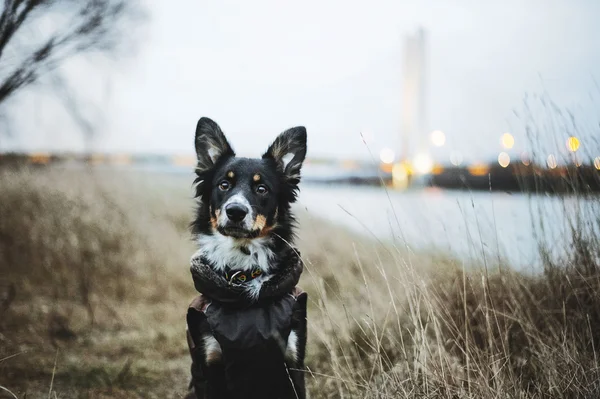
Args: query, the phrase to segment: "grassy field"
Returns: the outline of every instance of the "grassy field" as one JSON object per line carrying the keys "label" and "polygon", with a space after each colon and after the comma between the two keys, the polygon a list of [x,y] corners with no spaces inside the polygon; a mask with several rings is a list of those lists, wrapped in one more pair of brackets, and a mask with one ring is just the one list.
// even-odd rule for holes
{"label": "grassy field", "polygon": [[[600,384],[597,353],[600,343],[600,288],[598,228],[600,220],[573,220],[569,254],[565,259],[544,258],[544,272],[538,276],[522,276],[503,265],[502,272],[471,265],[468,269],[448,256],[416,253],[406,248],[355,235],[299,210],[300,228],[298,243],[306,266],[301,285],[309,294],[309,341],[307,359],[307,381],[311,398],[491,398],[600,397]],[[34,398],[181,398],[186,392],[190,363],[185,340],[185,311],[195,293],[189,273],[189,259],[195,248],[187,231],[193,207],[191,181],[166,176],[94,170],[24,169],[0,172],[0,387],[0,397]],[[540,252],[547,254],[546,248],[557,243],[540,243]]]}

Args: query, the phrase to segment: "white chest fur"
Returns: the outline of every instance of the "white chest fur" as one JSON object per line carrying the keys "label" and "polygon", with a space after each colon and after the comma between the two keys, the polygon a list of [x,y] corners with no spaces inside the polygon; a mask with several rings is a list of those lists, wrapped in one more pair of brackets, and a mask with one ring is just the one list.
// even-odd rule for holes
{"label": "white chest fur", "polygon": [[274,256],[273,252],[268,246],[269,238],[257,238],[249,240],[237,239],[219,234],[212,235],[200,235],[197,240],[200,248],[194,256],[200,255],[207,259],[215,270],[222,273],[227,266],[232,270],[250,271],[258,267],[264,274],[251,281],[246,284],[246,291],[251,298],[256,299],[260,291],[261,285],[271,277],[268,274],[271,262]]}
{"label": "white chest fur", "polygon": [[197,253],[207,258],[217,271],[222,271],[227,267],[233,270],[239,270],[248,271],[258,267],[265,273],[269,271],[271,261],[275,255],[268,246],[269,238],[258,238],[249,240],[241,239],[237,239],[219,234],[212,235],[200,235],[198,238],[198,243],[200,247]]}

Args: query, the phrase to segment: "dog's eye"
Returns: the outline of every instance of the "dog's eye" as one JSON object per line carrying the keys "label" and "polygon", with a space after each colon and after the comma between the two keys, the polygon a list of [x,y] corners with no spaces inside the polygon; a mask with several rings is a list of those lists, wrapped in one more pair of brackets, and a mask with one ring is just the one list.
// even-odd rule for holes
{"label": "dog's eye", "polygon": [[230,183],[226,180],[219,182],[219,189],[223,191],[225,191],[229,190],[230,186]]}
{"label": "dog's eye", "polygon": [[264,194],[268,193],[269,190],[268,189],[265,185],[261,184],[256,187],[256,193],[265,195]]}

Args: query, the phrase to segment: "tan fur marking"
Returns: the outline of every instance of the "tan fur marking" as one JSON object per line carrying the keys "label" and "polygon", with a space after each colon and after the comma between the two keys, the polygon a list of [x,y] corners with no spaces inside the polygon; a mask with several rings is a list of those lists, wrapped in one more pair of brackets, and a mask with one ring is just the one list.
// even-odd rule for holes
{"label": "tan fur marking", "polygon": [[276,223],[271,226],[266,225],[267,221],[266,217],[263,215],[259,214],[256,218],[254,223],[253,228],[256,232],[257,229],[259,232],[258,237],[264,237],[268,235],[277,225]]}
{"label": "tan fur marking", "polygon": [[276,224],[272,226],[267,226],[262,229],[258,237],[266,237],[276,226],[277,228],[277,224]]}
{"label": "tan fur marking", "polygon": [[216,230],[218,225],[218,220],[220,213],[220,209],[217,209],[215,213],[216,216],[215,217],[211,217],[210,220],[212,227],[212,228]]}
{"label": "tan fur marking", "polygon": [[260,215],[257,215],[253,226],[253,230],[258,230],[262,231],[265,227],[266,223],[266,218],[264,215],[258,214]]}
{"label": "tan fur marking", "polygon": [[221,360],[221,354],[219,351],[213,350],[214,351],[209,351],[206,355],[206,363],[210,364],[211,363],[216,362]]}
{"label": "tan fur marking", "polygon": [[253,177],[254,182],[256,182],[260,181],[261,177],[259,174],[255,174]]}
{"label": "tan fur marking", "polygon": [[231,178],[230,179],[234,178],[235,175],[233,171],[229,171],[227,174],[227,177]]}

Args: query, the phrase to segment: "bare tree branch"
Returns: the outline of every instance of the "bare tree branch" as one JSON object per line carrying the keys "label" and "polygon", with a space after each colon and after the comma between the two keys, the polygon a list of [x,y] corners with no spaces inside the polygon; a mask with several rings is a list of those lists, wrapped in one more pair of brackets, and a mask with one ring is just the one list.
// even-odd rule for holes
{"label": "bare tree branch", "polygon": [[[135,1],[129,0],[5,0],[0,18],[0,71],[0,107],[9,98],[23,88],[37,81],[75,55],[95,51],[106,52],[115,49],[123,40],[121,27],[127,23],[136,13]],[[7,61],[6,50],[11,47],[26,25],[34,25],[38,22],[67,15],[68,20],[64,22],[56,18],[55,29],[46,37],[33,38],[37,45],[33,44],[26,50],[14,50],[25,54],[20,54],[20,61],[15,63]]]}
{"label": "bare tree branch", "polygon": [[5,0],[5,7],[0,18],[0,60],[4,49],[11,39],[21,26],[33,9],[42,4],[45,0]]}

